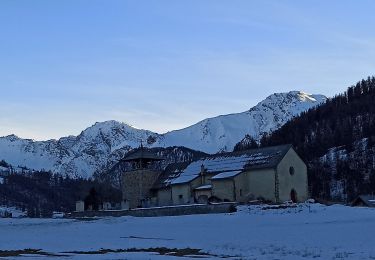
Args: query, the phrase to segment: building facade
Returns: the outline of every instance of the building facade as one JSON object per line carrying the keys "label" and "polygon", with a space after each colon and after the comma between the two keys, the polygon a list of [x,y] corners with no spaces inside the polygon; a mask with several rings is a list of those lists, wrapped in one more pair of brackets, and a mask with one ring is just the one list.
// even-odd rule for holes
{"label": "building facade", "polygon": [[[275,203],[280,203],[287,201],[301,202],[308,199],[308,188],[307,169],[306,165],[290,144],[249,150],[241,152],[224,153],[210,156],[188,163],[170,164],[165,170],[154,175],[144,183],[139,178],[145,178],[141,171],[138,177],[136,172],[123,174],[124,187],[130,190],[142,182],[142,198],[129,192],[123,198],[130,201],[132,196],[141,199],[149,199],[153,206],[162,206],[214,202],[247,202],[258,199]],[[130,207],[138,206],[135,203],[130,203]]]}

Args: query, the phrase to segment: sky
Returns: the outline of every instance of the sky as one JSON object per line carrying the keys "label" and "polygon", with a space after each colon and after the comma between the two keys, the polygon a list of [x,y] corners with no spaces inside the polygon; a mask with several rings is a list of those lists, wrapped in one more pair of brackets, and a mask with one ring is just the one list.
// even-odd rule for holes
{"label": "sky", "polygon": [[119,0],[66,0],[62,1],[36,0],[0,0],[0,136],[15,134],[21,137],[42,140],[77,134],[97,121],[116,120],[127,123],[135,127],[162,133],[188,126],[208,117],[246,111],[272,93],[296,90],[332,97],[363,78],[374,75],[375,61],[375,35],[373,31],[375,24],[375,1],[316,0],[312,1],[263,0],[255,1],[188,0],[183,1],[165,0],[135,1]]}

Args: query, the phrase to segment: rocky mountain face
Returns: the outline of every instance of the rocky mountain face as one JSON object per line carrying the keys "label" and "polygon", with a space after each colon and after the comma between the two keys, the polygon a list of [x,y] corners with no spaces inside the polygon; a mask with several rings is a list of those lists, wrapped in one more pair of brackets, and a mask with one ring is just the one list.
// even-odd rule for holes
{"label": "rocky mountain face", "polygon": [[97,123],[83,131],[80,135],[60,138],[59,140],[35,141],[28,139],[22,139],[12,135],[0,138],[0,158],[15,166],[23,166],[38,170],[49,170],[74,177],[82,177],[86,178],[91,177],[94,172],[106,165],[110,161],[119,159],[126,153],[133,148],[139,146],[140,140],[146,140],[151,137],[158,135],[150,131],[144,130],[139,130],[122,123],[114,121],[105,121],[107,122]]}
{"label": "rocky mountain face", "polygon": [[224,151],[232,151],[235,145],[247,135],[249,135],[256,140],[259,140],[264,134],[269,133],[279,128],[292,118],[307,110],[320,104],[326,100],[326,97],[321,95],[310,95],[303,92],[295,91],[285,93],[279,93],[271,95],[249,110],[244,112],[220,116],[203,120],[192,126],[179,130],[169,132],[163,135],[159,142],[165,146],[183,145],[192,149],[210,153],[214,153]]}
{"label": "rocky mountain face", "polygon": [[[134,128],[126,124],[115,121],[109,121],[97,123],[83,131],[80,135],[63,137],[58,140],[38,141],[27,139],[21,139],[14,135],[0,137],[0,160],[4,160],[15,166],[23,166],[37,170],[47,170],[69,176],[89,178],[102,169],[107,169],[113,165],[130,150],[139,146],[141,139],[148,148],[181,146],[208,153],[214,153],[224,151],[231,151],[236,143],[243,139],[245,135],[249,135],[256,140],[260,139],[263,134],[271,132],[279,128],[289,120],[303,112],[324,102],[326,97],[319,95],[311,95],[297,91],[286,93],[273,94],[249,110],[242,113],[225,115],[207,119],[189,127],[161,134],[146,130]],[[182,159],[190,156],[182,150],[178,153]]]}

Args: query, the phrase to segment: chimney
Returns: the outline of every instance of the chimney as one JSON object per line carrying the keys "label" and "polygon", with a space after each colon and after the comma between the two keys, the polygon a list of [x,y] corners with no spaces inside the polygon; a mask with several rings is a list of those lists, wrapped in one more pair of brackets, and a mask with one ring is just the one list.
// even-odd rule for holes
{"label": "chimney", "polygon": [[201,173],[200,171],[201,179],[201,185],[204,185],[205,184],[204,180],[204,176],[205,170],[203,163],[201,166]]}

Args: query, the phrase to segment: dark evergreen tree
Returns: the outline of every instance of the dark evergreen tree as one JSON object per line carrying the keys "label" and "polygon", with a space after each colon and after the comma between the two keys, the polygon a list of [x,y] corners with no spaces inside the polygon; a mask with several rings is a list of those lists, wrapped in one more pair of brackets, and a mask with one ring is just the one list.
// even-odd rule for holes
{"label": "dark evergreen tree", "polygon": [[[260,146],[266,146],[292,143],[298,153],[309,166],[309,177],[310,189],[313,197],[327,199],[331,198],[330,190],[335,182],[344,183],[344,196],[349,200],[360,194],[375,193],[375,179],[373,175],[375,163],[375,77],[369,77],[348,88],[346,92],[329,99],[323,104],[304,113],[288,122],[283,126],[271,134],[263,136],[260,142]],[[323,160],[323,155],[332,154],[337,158],[331,161]],[[237,146],[241,147],[241,141]]]}
{"label": "dark evergreen tree", "polygon": [[75,202],[78,200],[83,200],[90,192],[92,188],[98,191],[96,198],[99,201],[121,202],[122,195],[120,190],[113,188],[109,183],[103,183],[93,180],[89,180],[80,178],[76,179],[55,175],[50,172],[35,172],[32,174],[11,174],[5,178],[4,184],[0,184],[0,205],[15,206],[22,209],[26,209],[29,217],[50,217],[53,211],[57,211],[70,212],[75,210]]}
{"label": "dark evergreen tree", "polygon": [[258,148],[259,146],[255,139],[249,135],[247,134],[243,140],[235,145],[234,150],[235,151],[243,151],[245,150]]}

